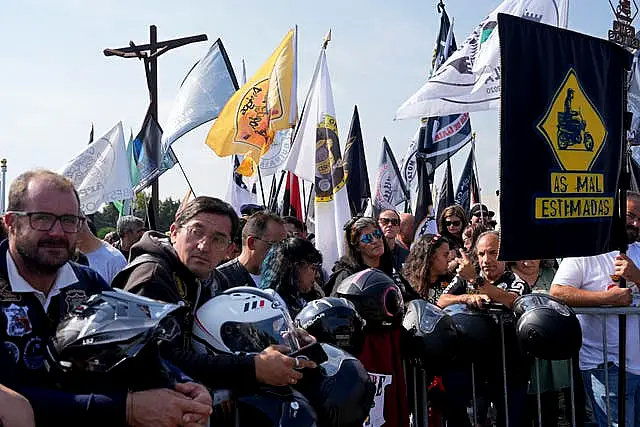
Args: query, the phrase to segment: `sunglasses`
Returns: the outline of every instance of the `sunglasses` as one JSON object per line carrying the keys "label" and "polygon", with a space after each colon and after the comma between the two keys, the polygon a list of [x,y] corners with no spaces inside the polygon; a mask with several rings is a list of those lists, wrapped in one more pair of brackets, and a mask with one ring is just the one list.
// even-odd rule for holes
{"label": "sunglasses", "polygon": [[456,227],[461,225],[461,221],[457,220],[459,221],[445,221],[445,225],[448,227],[452,226],[456,226]]}
{"label": "sunglasses", "polygon": [[393,226],[399,226],[400,224],[400,220],[395,218],[379,218],[379,222],[384,226],[388,224],[390,224]]}
{"label": "sunglasses", "polygon": [[383,234],[380,230],[374,230],[372,233],[368,233],[361,235],[360,239],[361,243],[365,244],[369,244],[371,243],[376,239],[378,240],[382,238]]}

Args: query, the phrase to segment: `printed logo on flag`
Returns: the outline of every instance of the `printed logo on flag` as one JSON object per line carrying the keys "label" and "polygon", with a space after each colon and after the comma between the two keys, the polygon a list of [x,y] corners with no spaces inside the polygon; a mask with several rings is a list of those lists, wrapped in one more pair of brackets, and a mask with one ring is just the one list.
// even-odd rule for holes
{"label": "printed logo on flag", "polygon": [[380,209],[395,209],[394,202],[395,191],[398,189],[399,185],[396,174],[390,162],[388,162],[379,167],[375,188],[376,188],[376,192],[374,200],[377,208]]}
{"label": "printed logo on flag", "polygon": [[322,122],[319,123],[316,135],[316,168],[315,185],[316,195],[315,200],[319,202],[328,202],[333,200],[333,195],[342,188],[345,184],[343,165],[341,157],[336,122],[335,118],[325,113]]}
{"label": "printed logo on flag", "polygon": [[274,105],[269,105],[268,98],[270,86],[270,78],[265,78],[249,88],[243,96],[236,113],[235,124],[235,131],[234,141],[245,143],[254,147],[258,150],[266,151],[269,147],[265,145],[269,139],[267,130],[269,121],[277,119],[281,117],[283,112],[281,97],[276,95],[269,100]]}
{"label": "printed logo on flag", "polygon": [[[607,130],[603,119],[583,88],[574,69],[571,68],[556,92],[544,116],[537,125],[537,129],[546,141],[554,155],[559,169],[550,172],[550,197],[537,197],[535,201],[535,218],[542,219],[613,217],[613,197],[595,196],[604,193],[604,173],[592,173],[591,169],[605,144],[607,136]],[[571,197],[563,196],[572,193]]]}
{"label": "printed logo on flag", "polygon": [[280,167],[286,159],[291,149],[291,140],[292,128],[285,129],[275,132],[273,140],[260,159],[260,167],[264,176],[265,170],[274,169]]}

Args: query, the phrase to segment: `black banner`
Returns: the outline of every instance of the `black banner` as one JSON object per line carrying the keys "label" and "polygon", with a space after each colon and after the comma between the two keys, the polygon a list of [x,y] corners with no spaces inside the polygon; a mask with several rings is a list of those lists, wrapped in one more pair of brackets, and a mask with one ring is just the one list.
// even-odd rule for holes
{"label": "black banner", "polygon": [[631,55],[613,43],[574,32],[499,13],[498,20],[501,44],[501,76],[502,98],[501,105],[500,210],[501,233],[500,260],[540,259],[558,257],[595,255],[619,248],[623,239],[613,230],[620,230],[616,211],[617,195],[622,161],[624,69],[630,69]]}

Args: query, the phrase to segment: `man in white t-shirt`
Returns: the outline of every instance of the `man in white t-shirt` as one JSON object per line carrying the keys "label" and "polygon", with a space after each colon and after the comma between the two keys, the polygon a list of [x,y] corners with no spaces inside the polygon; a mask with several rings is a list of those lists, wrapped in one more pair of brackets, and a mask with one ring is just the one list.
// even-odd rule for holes
{"label": "man in white t-shirt", "polygon": [[[627,192],[627,232],[630,244],[626,255],[615,251],[595,256],[576,258],[565,258],[560,265],[555,277],[550,291],[552,296],[558,297],[571,306],[631,306],[634,293],[639,293],[640,275],[640,245],[637,241],[640,234],[640,193]],[[605,368],[608,374],[610,416],[614,426],[617,426],[619,342],[618,337],[618,316],[607,316],[606,322],[607,354],[605,361],[603,355],[603,319],[601,315],[579,315],[583,336],[583,344],[580,351],[579,362],[585,385],[585,391],[591,402],[596,420],[600,426],[607,426],[607,406],[604,382]],[[627,318],[626,362],[626,426],[640,426],[640,316],[630,314]],[[611,276],[625,277],[628,288],[619,288]]]}
{"label": "man in white t-shirt", "polygon": [[97,272],[104,279],[107,284],[111,284],[112,278],[127,265],[127,261],[120,251],[107,243],[101,240],[94,235],[86,221],[82,225],[81,231],[77,233],[77,247],[80,252],[85,255],[88,261],[88,266]]}

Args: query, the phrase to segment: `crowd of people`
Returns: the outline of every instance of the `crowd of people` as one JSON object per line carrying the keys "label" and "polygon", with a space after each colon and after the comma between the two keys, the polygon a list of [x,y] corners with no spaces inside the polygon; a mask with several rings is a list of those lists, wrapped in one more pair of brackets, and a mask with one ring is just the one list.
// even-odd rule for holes
{"label": "crowd of people", "polygon": [[[276,344],[254,353],[205,354],[193,351],[190,338],[196,311],[205,303],[232,288],[243,286],[270,290],[281,298],[292,319],[308,304],[323,297],[340,296],[340,284],[355,274],[374,268],[393,279],[405,303],[421,299],[444,310],[460,305],[478,311],[493,303],[508,314],[519,296],[535,292],[547,293],[570,306],[629,306],[638,297],[640,280],[640,194],[628,192],[627,229],[630,245],[626,255],[615,252],[590,257],[506,262],[497,259],[500,240],[495,214],[482,204],[473,205],[468,212],[457,204],[446,208],[438,220],[438,234],[423,235],[414,241],[414,216],[385,209],[376,217],[356,216],[344,224],[344,254],[328,272],[322,268],[323,256],[315,247],[305,224],[296,217],[284,217],[255,206],[240,219],[231,205],[215,197],[199,196],[181,208],[167,233],[146,229],[143,221],[133,215],[119,218],[116,232],[99,239],[80,207],[79,195],[68,179],[44,169],[25,172],[10,185],[7,209],[0,222],[0,329],[2,336],[0,383],[0,426],[65,425],[194,426],[207,424],[213,405],[210,390],[227,389],[238,395],[262,386],[295,386],[316,363],[311,360],[292,357]],[[572,404],[569,379],[573,372],[575,409],[578,425],[607,425],[607,417],[617,420],[618,326],[616,317],[609,317],[604,331],[601,315],[580,315],[584,343],[572,361],[535,361],[518,346],[513,322],[504,314],[505,343],[472,350],[487,355],[475,368],[476,401],[472,403],[470,364],[458,359],[436,370],[423,361],[422,366],[429,375],[432,419],[446,421],[448,426],[538,425],[537,383],[540,388],[543,426],[570,425]],[[45,348],[60,321],[91,295],[115,288],[160,301],[188,307],[179,319],[180,333],[160,348],[162,357],[183,374],[186,381],[148,390],[78,393],[61,386],[49,372]],[[627,425],[640,426],[640,315],[627,317],[626,392]],[[403,427],[409,415],[388,415],[407,408],[406,391],[393,402],[385,400],[382,412],[389,426]],[[605,373],[609,384],[609,407],[604,392]],[[620,277],[628,280],[626,289],[615,285]],[[503,384],[503,360],[506,365],[506,394]],[[477,407],[477,419],[469,416],[471,406]],[[393,384],[404,384],[404,377]]]}

